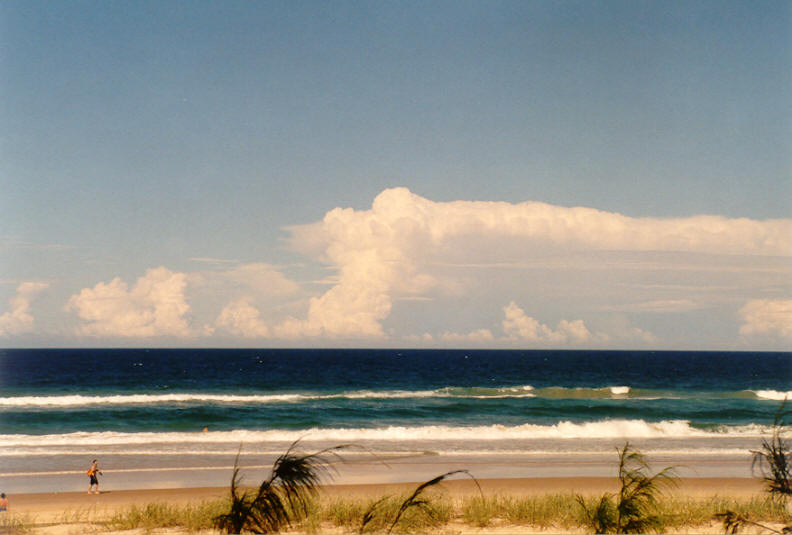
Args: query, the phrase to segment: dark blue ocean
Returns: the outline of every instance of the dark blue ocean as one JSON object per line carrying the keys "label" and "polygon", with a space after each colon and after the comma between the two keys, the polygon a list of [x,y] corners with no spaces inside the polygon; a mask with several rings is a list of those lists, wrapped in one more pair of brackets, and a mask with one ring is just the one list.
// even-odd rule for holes
{"label": "dark blue ocean", "polygon": [[[785,396],[792,395],[792,353],[568,351],[538,351],[154,349],[41,349],[0,351],[0,484],[28,488],[40,483],[71,488],[73,474],[83,473],[86,457],[99,457],[123,476],[124,485],[179,485],[216,484],[239,449],[250,467],[262,467],[297,438],[306,449],[353,442],[382,457],[416,459],[405,471],[423,463],[484,464],[490,468],[500,463],[542,467],[572,455],[593,470],[627,439],[658,459],[734,463],[733,470],[757,447]],[[185,481],[184,470],[193,470],[191,482]]]}

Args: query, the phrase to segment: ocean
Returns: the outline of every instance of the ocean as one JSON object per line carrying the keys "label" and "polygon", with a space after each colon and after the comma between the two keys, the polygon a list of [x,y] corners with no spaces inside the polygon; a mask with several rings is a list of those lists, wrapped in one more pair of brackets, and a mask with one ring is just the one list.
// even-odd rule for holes
{"label": "ocean", "polygon": [[353,444],[336,474],[337,482],[421,481],[452,469],[468,469],[477,477],[613,476],[616,448],[628,441],[659,466],[678,465],[680,474],[689,477],[751,477],[751,450],[760,447],[784,398],[792,395],[792,353],[703,352],[272,349],[0,349],[0,489],[6,493],[87,490],[85,471],[95,457],[101,462],[103,489],[227,486],[236,457],[248,481],[261,477],[276,457],[298,439],[300,451],[310,452],[340,444]]}

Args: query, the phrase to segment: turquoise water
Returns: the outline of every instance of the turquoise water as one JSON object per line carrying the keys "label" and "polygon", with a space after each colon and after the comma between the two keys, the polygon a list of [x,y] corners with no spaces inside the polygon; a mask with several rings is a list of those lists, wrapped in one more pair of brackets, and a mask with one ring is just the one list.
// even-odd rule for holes
{"label": "turquoise water", "polygon": [[[654,457],[671,461],[715,461],[740,466],[767,431],[782,400],[792,391],[792,353],[340,350],[0,350],[0,477],[25,488],[41,484],[70,486],[73,477],[91,457],[99,457],[125,475],[125,484],[187,485],[186,481],[214,483],[242,446],[243,459],[250,467],[264,466],[297,438],[307,450],[351,442],[384,456],[412,459],[412,465],[462,462],[491,466],[524,462],[536,469],[571,456],[588,464],[594,472],[612,454],[614,447],[629,440]],[[180,472],[185,468],[194,469],[190,478]]]}

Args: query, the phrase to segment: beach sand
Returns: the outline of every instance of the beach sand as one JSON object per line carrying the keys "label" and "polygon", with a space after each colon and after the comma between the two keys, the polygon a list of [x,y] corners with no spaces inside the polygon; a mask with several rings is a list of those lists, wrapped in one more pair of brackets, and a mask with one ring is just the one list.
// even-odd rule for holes
{"label": "beach sand", "polygon": [[[71,492],[10,495],[11,513],[27,518],[27,522],[35,525],[33,532],[42,535],[61,535],[81,533],[88,531],[104,532],[86,520],[106,517],[116,511],[126,510],[133,505],[142,506],[151,503],[163,503],[175,505],[197,504],[222,499],[228,495],[228,488],[182,488],[174,489],[104,491],[99,495]],[[486,479],[478,481],[485,496],[518,496],[566,493],[596,495],[617,490],[617,481],[613,478],[536,478]],[[760,480],[744,478],[688,478],[680,480],[679,484],[672,492],[681,496],[704,498],[713,496],[742,498],[761,495],[763,491]],[[323,495],[329,498],[368,498],[408,493],[416,487],[415,483],[328,485],[323,488]],[[446,533],[530,533],[541,531],[527,526],[492,526],[482,528],[461,524],[449,524],[442,531]],[[478,490],[474,482],[468,478],[442,482],[442,491],[452,498],[478,495]],[[721,533],[722,529],[714,520],[710,526],[698,526],[692,532]]]}

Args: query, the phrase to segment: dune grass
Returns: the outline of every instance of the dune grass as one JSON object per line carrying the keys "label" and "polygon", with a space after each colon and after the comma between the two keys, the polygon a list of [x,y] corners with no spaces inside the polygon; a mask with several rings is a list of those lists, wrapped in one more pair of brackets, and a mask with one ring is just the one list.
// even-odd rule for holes
{"label": "dune grass", "polygon": [[[534,496],[495,496],[482,499],[477,497],[465,499],[453,515],[468,525],[481,528],[506,525],[525,526],[546,530],[581,530],[588,531],[592,529],[590,520],[581,509],[578,496],[571,494],[550,494]],[[767,496],[757,496],[749,498],[717,497],[701,498],[666,496],[657,502],[654,512],[663,530],[676,530],[699,526],[706,526],[719,521],[715,516],[726,510],[734,511],[742,517],[758,522],[788,525],[792,520],[792,515],[784,505]],[[592,496],[583,498],[590,507],[601,498]],[[637,532],[653,532],[653,526],[647,526]]]}
{"label": "dune grass", "polygon": [[673,497],[662,501],[658,510],[666,527],[676,528],[689,525],[700,525],[707,518],[712,519],[724,511],[733,511],[744,517],[759,521],[782,524],[789,524],[792,520],[792,515],[788,508],[771,497],[762,495],[758,495],[748,498],[714,497],[696,500]]}
{"label": "dune grass", "polygon": [[619,490],[616,494],[606,493],[594,500],[586,499],[582,496],[577,496],[577,501],[587,521],[589,528],[596,533],[639,533],[664,531],[665,526],[663,516],[656,513],[663,494],[663,487],[676,485],[677,479],[674,474],[674,467],[668,467],[651,475],[649,464],[643,455],[626,442],[623,448],[617,450],[619,460],[618,467]]}
{"label": "dune grass", "polygon": [[[523,496],[504,495],[463,497],[454,499],[438,491],[426,495],[434,514],[428,515],[423,508],[410,508],[403,513],[393,529],[393,533],[445,532],[452,524],[481,528],[500,526],[526,526],[549,531],[589,531],[590,525],[573,493]],[[715,515],[727,509],[756,522],[787,525],[792,523],[792,515],[785,506],[765,495],[748,498],[719,497],[701,498],[667,495],[657,503],[655,514],[660,517],[666,530],[676,530],[719,523]],[[393,519],[408,495],[400,496],[382,496],[366,498],[337,498],[321,496],[308,502],[303,515],[287,532],[308,533],[359,533],[364,514],[377,501],[380,513],[366,525],[365,533],[386,534]],[[228,510],[227,499],[193,505],[173,505],[158,503],[133,506],[116,514],[102,523],[107,530],[141,529],[146,532],[167,528],[179,528],[190,533],[215,531],[214,520],[219,512]],[[30,533],[20,521],[16,530],[8,533]],[[591,501],[599,498],[587,497]]]}
{"label": "dune grass", "polygon": [[117,512],[103,523],[108,529],[116,531],[142,529],[147,532],[158,529],[179,527],[191,532],[195,532],[213,529],[215,518],[228,508],[227,500],[185,505],[175,505],[164,503],[151,503],[140,506],[134,505],[126,509]]}
{"label": "dune grass", "polygon": [[[408,525],[414,523],[416,518],[424,519],[427,527],[436,524],[446,522],[445,509],[439,506],[435,492],[438,485],[448,477],[459,474],[464,474],[472,478],[478,488],[482,500],[483,494],[477,480],[466,470],[456,470],[438,476],[420,484],[407,496],[394,502],[387,497],[372,502],[363,515],[359,530],[360,534],[376,530],[376,525],[380,522],[390,522],[386,533],[390,534],[398,525],[402,533],[405,529],[401,521],[403,517]],[[391,510],[394,503],[399,504],[395,511]],[[412,522],[408,521],[409,518],[413,518]]]}
{"label": "dune grass", "polygon": [[7,512],[0,513],[0,533],[11,535],[26,535],[32,532],[32,527],[34,524],[34,519],[28,515],[21,515],[17,513],[5,511]]}
{"label": "dune grass", "polygon": [[215,518],[214,526],[221,532],[232,533],[250,532],[263,534],[280,532],[305,518],[318,495],[318,489],[323,478],[331,478],[334,470],[333,461],[344,461],[339,452],[355,446],[351,445],[341,445],[327,448],[311,454],[303,454],[296,451],[301,441],[297,440],[274,462],[270,475],[254,490],[240,487],[239,453],[235,462],[230,488],[229,507]]}
{"label": "dune grass", "polygon": [[[452,519],[453,509],[450,501],[442,496],[433,494],[424,497],[426,507],[409,507],[402,510],[403,504],[409,500],[409,496],[383,496],[379,498],[366,500],[366,506],[363,510],[363,514],[352,518],[344,524],[334,526],[348,528],[351,533],[411,533],[432,531],[448,523]],[[350,510],[360,510],[353,502]],[[366,514],[375,510],[376,514],[367,517]]]}
{"label": "dune grass", "polygon": [[546,495],[521,497],[506,497],[502,498],[505,507],[503,517],[506,522],[512,524],[540,527],[545,529],[553,527],[567,529],[583,526],[585,522],[585,518],[576,503],[576,498],[571,494],[550,494]]}

